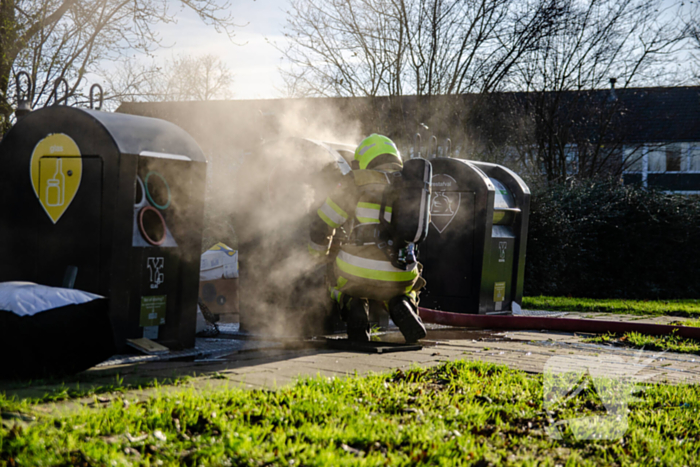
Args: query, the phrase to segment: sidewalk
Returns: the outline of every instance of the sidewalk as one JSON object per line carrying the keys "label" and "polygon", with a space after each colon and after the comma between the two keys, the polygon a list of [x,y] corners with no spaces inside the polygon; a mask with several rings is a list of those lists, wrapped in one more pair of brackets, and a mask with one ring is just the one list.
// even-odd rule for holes
{"label": "sidewalk", "polygon": [[[52,391],[68,388],[85,390],[103,386],[117,385],[148,386],[157,381],[166,383],[157,389],[145,389],[87,397],[43,405],[42,412],[69,411],[82,406],[96,406],[116,398],[143,400],[159,391],[210,390],[233,387],[272,390],[291,384],[300,377],[341,377],[405,369],[415,366],[428,367],[452,360],[479,360],[499,364],[533,373],[541,373],[551,357],[558,356],[594,358],[608,355],[625,361],[624,365],[641,366],[635,360],[655,359],[650,365],[632,369],[643,375],[653,375],[647,381],[673,384],[700,382],[700,356],[635,350],[583,343],[587,335],[539,331],[506,331],[470,330],[455,328],[431,327],[422,350],[379,354],[372,354],[312,348],[303,342],[277,341],[235,341],[237,350],[219,357],[189,361],[161,361],[96,367],[80,374],[69,384],[36,385],[0,382],[0,392],[20,398],[39,398]],[[665,324],[683,319],[672,317],[641,318],[637,316],[590,313],[568,313],[567,317],[638,321]],[[390,332],[379,336],[386,341],[401,341],[399,332]],[[206,339],[210,346],[231,339],[223,336],[217,339]],[[184,383],[167,386],[167,380],[184,379]]]}

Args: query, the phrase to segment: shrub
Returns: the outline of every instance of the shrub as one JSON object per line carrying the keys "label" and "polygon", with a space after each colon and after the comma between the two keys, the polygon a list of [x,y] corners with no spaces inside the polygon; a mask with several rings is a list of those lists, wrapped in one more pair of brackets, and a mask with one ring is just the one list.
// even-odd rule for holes
{"label": "shrub", "polygon": [[659,299],[700,297],[700,198],[671,195],[635,186],[621,186],[615,183],[590,182],[584,185],[551,187],[533,194],[528,239],[525,284],[525,295],[569,295],[577,297]]}

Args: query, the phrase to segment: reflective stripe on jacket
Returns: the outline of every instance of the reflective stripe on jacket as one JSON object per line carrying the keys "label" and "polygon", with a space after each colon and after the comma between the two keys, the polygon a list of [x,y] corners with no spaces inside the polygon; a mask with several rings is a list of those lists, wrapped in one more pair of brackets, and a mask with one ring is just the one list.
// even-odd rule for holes
{"label": "reflective stripe on jacket", "polygon": [[322,220],[329,226],[334,229],[344,224],[348,218],[348,214],[337,204],[329,197],[328,197],[321,207],[318,209],[317,213]]}
{"label": "reflective stripe on jacket", "polygon": [[[355,216],[359,223],[363,224],[366,223],[379,223],[381,205],[376,203],[358,202],[355,212]],[[386,207],[384,217],[389,223],[391,220],[392,207]]]}
{"label": "reflective stripe on jacket", "polygon": [[413,282],[418,276],[418,270],[417,265],[412,269],[407,271],[394,267],[390,261],[384,260],[369,259],[365,257],[353,255],[343,250],[338,253],[336,260],[336,265],[344,277],[350,276],[354,276],[358,278],[365,279],[389,282]]}
{"label": "reflective stripe on jacket", "polygon": [[[392,172],[385,172],[374,170],[354,170],[352,182],[341,184],[334,192],[329,195],[316,212],[311,224],[309,251],[313,254],[327,254],[336,228],[344,227],[350,235],[350,228],[361,224],[378,224],[382,198]],[[334,269],[337,279],[342,282],[336,289],[346,291],[350,296],[381,297],[388,299],[397,295],[409,293],[414,287],[420,276],[420,269],[418,265],[407,271],[394,267],[383,252],[372,244],[364,245],[344,244],[335,260]],[[385,210],[385,219],[390,222],[392,214],[392,208],[388,206]]]}

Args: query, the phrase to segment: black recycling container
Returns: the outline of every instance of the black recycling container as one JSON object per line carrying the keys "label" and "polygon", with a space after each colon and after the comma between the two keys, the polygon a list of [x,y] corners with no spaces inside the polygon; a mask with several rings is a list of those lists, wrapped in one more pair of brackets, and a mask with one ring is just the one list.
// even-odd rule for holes
{"label": "black recycling container", "polygon": [[421,306],[432,309],[462,313],[508,313],[521,304],[523,292],[526,245],[530,198],[529,189],[517,174],[500,165],[449,158],[430,159],[433,166],[431,220],[428,237],[420,246],[420,261],[424,264],[423,276],[428,283],[421,295]]}
{"label": "black recycling container", "polygon": [[128,338],[148,337],[174,349],[194,347],[206,170],[206,162],[202,151],[192,137],[176,125],[159,119],[60,106],[54,106],[32,112],[20,120],[5,136],[0,147],[0,281],[29,281],[51,286],[70,287],[98,294],[109,299],[109,314],[116,350],[123,350]]}

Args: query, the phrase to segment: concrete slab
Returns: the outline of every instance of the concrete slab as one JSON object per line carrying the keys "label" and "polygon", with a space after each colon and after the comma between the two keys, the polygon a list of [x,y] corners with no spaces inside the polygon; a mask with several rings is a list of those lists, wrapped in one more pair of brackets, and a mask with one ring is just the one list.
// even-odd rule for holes
{"label": "concrete slab", "polygon": [[[161,387],[158,392],[174,393],[185,390],[209,391],[230,388],[255,389],[276,389],[292,384],[301,377],[340,377],[373,373],[384,373],[413,366],[431,367],[450,360],[487,361],[534,373],[542,372],[546,367],[569,369],[565,359],[599,359],[598,368],[612,372],[629,370],[651,382],[686,383],[700,383],[700,356],[644,351],[583,343],[590,334],[549,332],[537,330],[515,331],[462,330],[453,328],[431,332],[432,346],[415,351],[380,354],[369,354],[313,348],[303,348],[303,342],[293,349],[261,349],[237,352],[224,357],[206,361],[153,362],[128,364],[115,367],[96,367],[65,382],[33,384],[0,382],[0,392],[19,398],[41,398],[47,393],[68,388],[86,390],[115,383],[118,377],[126,384],[146,385],[157,380],[192,377],[183,384]],[[666,324],[685,319],[674,317],[644,317],[595,313],[569,313],[567,317],[578,317],[582,319],[631,320]],[[43,411],[72,410],[81,407],[100,407],[93,395],[60,403],[41,405]],[[156,390],[145,389],[102,395],[99,400],[142,399],[155,394]],[[565,360],[553,362],[552,357]]]}

